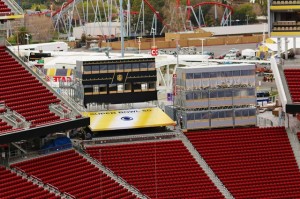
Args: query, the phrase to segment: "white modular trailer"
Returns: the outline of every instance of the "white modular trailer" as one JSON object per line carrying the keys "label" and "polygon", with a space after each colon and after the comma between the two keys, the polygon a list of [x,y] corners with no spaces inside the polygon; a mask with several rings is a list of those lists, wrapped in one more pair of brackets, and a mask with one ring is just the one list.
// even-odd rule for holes
{"label": "white modular trailer", "polygon": [[178,68],[177,71],[176,85],[174,87],[176,95],[175,98],[175,105],[186,108],[199,108],[212,107],[229,106],[252,105],[256,105],[255,76],[255,65],[251,64],[234,64],[230,65],[221,65],[194,67],[186,67]]}
{"label": "white modular trailer", "polygon": [[249,126],[256,125],[256,107],[247,107],[245,108],[230,108],[226,109],[206,110],[183,111],[178,111],[181,115],[183,119],[183,129],[193,130],[194,129],[206,129],[215,128],[230,127],[245,126]]}
{"label": "white modular trailer", "polygon": [[227,106],[255,105],[256,103],[255,87],[245,88],[228,88],[218,89],[208,90],[210,89],[203,90],[199,90],[183,91],[178,93],[176,97],[175,104],[179,105],[180,107],[184,107],[189,109],[196,108],[216,107]]}
{"label": "white modular trailer", "polygon": [[[15,46],[11,46],[9,47],[12,51],[17,52],[17,51],[21,51],[28,56],[30,52],[34,52],[34,51],[38,52],[42,51],[42,52],[46,51],[50,52],[48,51],[66,52],[68,49],[68,44],[64,42],[53,42],[49,43],[44,43],[32,44]],[[28,53],[23,52],[25,51],[28,51]]]}
{"label": "white modular trailer", "polygon": [[231,64],[229,65],[213,65],[203,66],[181,67],[177,68],[176,75],[177,73],[176,85],[179,89],[184,90],[192,90],[211,89],[229,87],[238,86],[251,87],[255,87],[255,64]]}
{"label": "white modular trailer", "polygon": [[175,95],[174,104],[177,110],[176,116],[182,116],[183,120],[183,129],[191,130],[192,129],[201,129],[226,127],[256,125],[256,103],[255,70],[255,64],[232,64],[230,65],[215,65],[203,66],[181,67],[177,69],[176,76],[176,85],[173,86]]}

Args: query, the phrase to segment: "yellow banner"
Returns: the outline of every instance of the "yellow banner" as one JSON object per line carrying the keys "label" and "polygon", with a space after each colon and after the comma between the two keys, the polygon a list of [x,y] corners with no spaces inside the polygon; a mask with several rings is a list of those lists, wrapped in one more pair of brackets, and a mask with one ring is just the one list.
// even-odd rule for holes
{"label": "yellow banner", "polygon": [[84,112],[83,115],[89,117],[90,117],[90,127],[92,131],[104,131],[108,130],[127,129],[138,128],[151,127],[168,126],[175,125],[175,122],[159,108],[146,108],[142,109],[138,109],[118,110],[107,111],[93,112]]}
{"label": "yellow banner", "polygon": [[13,19],[17,19],[24,18],[24,15],[9,15],[5,16],[0,16],[0,20],[1,20],[8,19],[6,20]]}

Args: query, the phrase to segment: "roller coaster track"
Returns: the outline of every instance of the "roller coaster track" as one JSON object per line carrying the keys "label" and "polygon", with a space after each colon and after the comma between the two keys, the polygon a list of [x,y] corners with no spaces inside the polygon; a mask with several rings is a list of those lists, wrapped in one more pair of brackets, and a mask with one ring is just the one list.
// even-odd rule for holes
{"label": "roller coaster track", "polygon": [[[81,0],[68,0],[68,1],[64,3],[61,7],[52,13],[52,17],[55,18],[59,16],[64,14],[70,10],[73,9],[73,3],[75,3],[75,5],[83,1]],[[144,2],[149,8],[156,16],[159,21],[163,24],[163,26],[167,27],[168,29],[172,29],[169,25],[165,23],[163,19],[160,15],[150,3],[148,0],[143,0]]]}
{"label": "roller coaster track", "polygon": [[156,16],[157,18],[163,25],[164,26],[167,28],[172,30],[172,29],[169,25],[165,23],[163,19],[160,15],[155,9],[149,2],[148,0],[143,0],[150,9]]}
{"label": "roller coaster track", "polygon": [[64,14],[70,10],[73,9],[73,3],[75,3],[75,5],[74,6],[83,0],[69,0],[63,4],[62,7],[61,7],[52,13],[52,17],[55,18],[60,15]]}
{"label": "roller coaster track", "polygon": [[200,6],[207,5],[215,5],[224,7],[230,10],[231,13],[229,14],[233,15],[234,12],[232,7],[228,5],[217,2],[202,2],[200,3],[199,3],[193,6],[193,8],[196,8]]}

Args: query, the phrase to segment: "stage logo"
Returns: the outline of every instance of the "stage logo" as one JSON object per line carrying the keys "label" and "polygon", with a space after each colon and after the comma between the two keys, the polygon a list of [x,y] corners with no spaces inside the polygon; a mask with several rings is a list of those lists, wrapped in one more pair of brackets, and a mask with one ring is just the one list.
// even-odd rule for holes
{"label": "stage logo", "polygon": [[117,79],[118,81],[122,81],[123,80],[123,76],[124,75],[121,74],[117,75]]}
{"label": "stage logo", "polygon": [[124,121],[129,121],[133,120],[133,118],[129,116],[125,116],[120,119]]}

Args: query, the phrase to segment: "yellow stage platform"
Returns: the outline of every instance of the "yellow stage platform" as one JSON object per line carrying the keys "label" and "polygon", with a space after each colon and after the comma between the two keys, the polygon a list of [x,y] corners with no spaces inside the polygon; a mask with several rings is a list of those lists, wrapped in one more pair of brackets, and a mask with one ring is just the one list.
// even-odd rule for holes
{"label": "yellow stage platform", "polygon": [[117,110],[106,111],[94,112],[84,112],[83,115],[89,117],[90,117],[90,129],[93,131],[105,131],[109,130],[128,129],[139,128],[150,127],[171,126],[175,125],[175,122],[159,108],[145,108],[141,109],[137,109]]}

